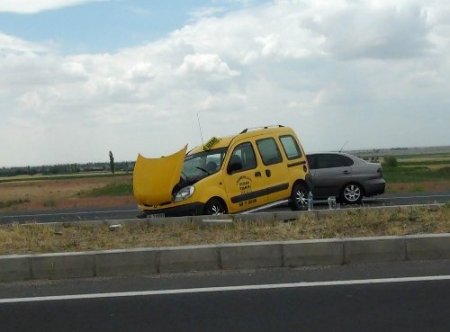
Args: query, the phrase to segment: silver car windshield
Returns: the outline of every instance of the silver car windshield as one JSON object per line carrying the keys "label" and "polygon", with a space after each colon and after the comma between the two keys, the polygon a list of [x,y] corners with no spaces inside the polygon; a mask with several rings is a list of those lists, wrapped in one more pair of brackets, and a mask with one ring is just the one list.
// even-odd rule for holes
{"label": "silver car windshield", "polygon": [[225,148],[210,150],[198,153],[192,155],[188,155],[185,159],[184,163],[182,176],[186,179],[192,179],[199,180],[205,177],[215,173],[222,167],[222,164],[226,154],[227,149]]}

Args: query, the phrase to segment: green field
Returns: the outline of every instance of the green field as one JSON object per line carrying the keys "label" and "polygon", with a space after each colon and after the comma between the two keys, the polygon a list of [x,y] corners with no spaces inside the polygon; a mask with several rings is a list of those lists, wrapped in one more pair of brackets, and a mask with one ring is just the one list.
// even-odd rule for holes
{"label": "green field", "polygon": [[126,182],[118,182],[107,184],[101,187],[85,191],[82,191],[78,193],[79,196],[85,198],[91,197],[110,196],[119,196],[132,195],[133,193],[131,180]]}
{"label": "green field", "polygon": [[398,183],[412,182],[435,181],[450,181],[450,166],[443,167],[435,170],[425,166],[410,167],[400,166],[395,167],[384,167],[383,172],[385,179],[387,183]]}
{"label": "green field", "polygon": [[[441,154],[406,155],[384,157],[382,162],[384,167],[383,168],[385,178],[387,182],[413,182],[450,180],[450,154]],[[388,160],[387,158],[395,157],[397,161],[397,167],[388,166],[383,162]]]}
{"label": "green field", "polygon": [[44,175],[40,174],[32,175],[8,176],[0,177],[0,183],[15,182],[39,181],[48,180],[64,180],[77,179],[90,178],[107,177],[111,177],[124,175],[131,174],[128,172],[116,172],[114,175],[110,172],[87,172],[85,173],[78,173],[58,175]]}

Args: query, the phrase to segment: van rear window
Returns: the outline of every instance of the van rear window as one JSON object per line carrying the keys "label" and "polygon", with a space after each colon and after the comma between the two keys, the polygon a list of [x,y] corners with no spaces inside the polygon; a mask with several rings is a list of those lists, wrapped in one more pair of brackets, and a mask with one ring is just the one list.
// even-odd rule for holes
{"label": "van rear window", "polygon": [[287,135],[285,136],[281,136],[280,139],[281,142],[286,155],[289,160],[298,158],[302,156],[301,150],[300,149],[296,141],[293,136]]}
{"label": "van rear window", "polygon": [[261,139],[256,142],[258,147],[259,152],[263,161],[264,165],[270,165],[278,163],[282,161],[282,157],[277,145],[274,139],[272,138],[268,138],[264,139]]}

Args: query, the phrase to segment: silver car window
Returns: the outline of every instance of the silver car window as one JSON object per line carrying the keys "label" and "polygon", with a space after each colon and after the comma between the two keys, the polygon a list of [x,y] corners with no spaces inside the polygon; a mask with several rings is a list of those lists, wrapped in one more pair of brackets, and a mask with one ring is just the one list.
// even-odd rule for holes
{"label": "silver car window", "polygon": [[353,165],[354,163],[352,159],[346,156],[337,154],[317,154],[316,157],[315,164],[315,168],[324,168],[343,167],[347,167]]}

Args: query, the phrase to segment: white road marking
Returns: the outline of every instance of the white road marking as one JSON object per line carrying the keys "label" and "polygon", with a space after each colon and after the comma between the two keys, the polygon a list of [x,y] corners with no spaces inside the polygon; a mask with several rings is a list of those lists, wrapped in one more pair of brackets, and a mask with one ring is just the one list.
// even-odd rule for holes
{"label": "white road marking", "polygon": [[277,201],[272,203],[266,204],[262,206],[255,208],[242,212],[242,214],[248,214],[252,213],[257,212],[271,208],[290,203],[289,202],[289,200],[280,200],[282,201]]}
{"label": "white road marking", "polygon": [[0,216],[0,219],[5,218],[26,218],[33,217],[54,216],[62,216],[73,215],[90,214],[94,214],[121,213],[138,212],[138,210],[136,209],[131,209],[127,210],[115,210],[93,211],[88,211],[70,212],[52,213],[30,214],[8,215]]}
{"label": "white road marking", "polygon": [[202,222],[207,223],[233,223],[233,220],[231,219],[202,219]]}
{"label": "white road marking", "polygon": [[373,206],[352,207],[346,207],[342,209],[346,210],[350,210],[369,209],[386,209],[399,208],[420,207],[427,207],[436,206],[440,207],[445,205],[445,203],[430,203],[426,204],[407,204],[393,205]]}
{"label": "white road marking", "polygon": [[370,200],[387,200],[404,199],[423,198],[435,198],[450,197],[450,194],[438,194],[434,195],[427,195],[409,196],[402,196],[384,197],[376,197],[372,198],[370,197],[366,199]]}
{"label": "white road marking", "polygon": [[29,302],[44,302],[51,301],[74,300],[109,298],[147,296],[185,294],[224,292],[275,289],[298,288],[337,286],[382,284],[416,282],[441,281],[450,280],[450,275],[444,275],[440,276],[429,276],[413,277],[391,278],[370,279],[350,280],[307,282],[272,284],[212,287],[180,289],[121,292],[68,295],[50,296],[38,297],[12,298],[0,299],[0,304],[22,303]]}

